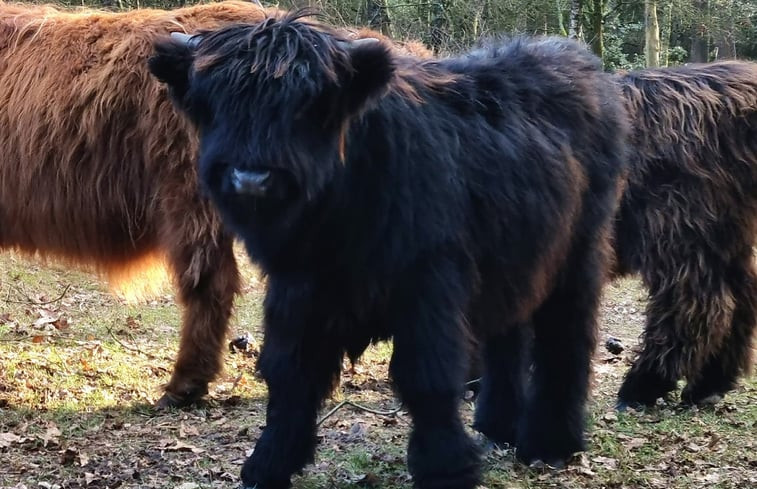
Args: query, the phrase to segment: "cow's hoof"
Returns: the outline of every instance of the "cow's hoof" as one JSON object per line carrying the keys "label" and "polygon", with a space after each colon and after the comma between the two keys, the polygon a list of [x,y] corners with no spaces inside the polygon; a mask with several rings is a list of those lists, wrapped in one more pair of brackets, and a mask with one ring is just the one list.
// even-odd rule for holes
{"label": "cow's hoof", "polygon": [[154,406],[156,410],[163,410],[189,407],[198,404],[207,392],[207,389],[194,389],[186,391],[182,396],[165,390],[164,393]]}
{"label": "cow's hoof", "polygon": [[724,395],[720,393],[708,393],[704,394],[695,392],[690,389],[684,389],[681,394],[681,403],[685,406],[693,406],[706,407],[716,405],[724,399]]}
{"label": "cow's hoof", "polygon": [[549,469],[554,470],[558,470],[562,469],[567,465],[567,461],[562,459],[557,459],[545,462],[539,459],[532,461],[529,465],[529,469],[542,470],[547,470]]}

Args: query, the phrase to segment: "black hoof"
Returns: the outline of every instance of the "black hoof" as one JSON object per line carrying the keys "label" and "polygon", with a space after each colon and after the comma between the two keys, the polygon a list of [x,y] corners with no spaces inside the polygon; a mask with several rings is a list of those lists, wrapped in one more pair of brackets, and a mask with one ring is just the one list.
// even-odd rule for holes
{"label": "black hoof", "polygon": [[641,403],[635,402],[629,402],[618,400],[615,405],[615,410],[622,413],[626,412],[630,409],[638,411],[642,410],[647,406]]}
{"label": "black hoof", "polygon": [[627,374],[618,394],[618,405],[624,404],[628,407],[638,408],[644,406],[655,406],[657,399],[664,398],[672,391],[676,388],[677,381],[662,378],[659,374],[652,372],[647,372],[632,370]]}
{"label": "black hoof", "polygon": [[481,421],[478,421],[473,424],[473,428],[477,431],[489,442],[501,446],[514,446],[516,441],[516,428],[510,423],[485,423]]}
{"label": "black hoof", "polygon": [[281,472],[272,475],[261,469],[260,464],[253,462],[253,455],[245,460],[240,475],[243,489],[289,489],[291,486],[291,478],[283,475]]}
{"label": "black hoof", "polygon": [[557,468],[563,467],[578,453],[586,450],[582,427],[571,424],[565,425],[565,423],[553,424],[543,420],[541,424],[532,424],[537,422],[533,420],[519,435],[515,453],[517,460],[528,466],[540,462],[549,466]]}
{"label": "black hoof", "polygon": [[534,469],[543,470],[547,469],[558,470],[564,469],[567,464],[567,460],[558,459],[547,461],[537,460],[529,464],[529,468]]}
{"label": "black hoof", "polygon": [[288,489],[291,487],[291,483],[287,481],[286,483],[273,484],[251,483],[243,483],[240,487],[240,489]]}
{"label": "black hoof", "polygon": [[156,402],[154,406],[156,410],[163,410],[175,408],[184,408],[193,406],[199,404],[206,393],[207,395],[207,389],[193,389],[180,394],[173,393],[166,391],[160,399]]}
{"label": "black hoof", "polygon": [[513,444],[507,443],[499,443],[492,440],[487,437],[483,434],[479,433],[475,438],[475,442],[482,454],[485,456],[497,450],[506,450],[515,448]]}
{"label": "black hoof", "polygon": [[722,401],[725,395],[723,393],[713,392],[697,392],[693,389],[689,389],[688,386],[681,392],[681,404],[685,406],[698,406],[702,407],[715,405]]}
{"label": "black hoof", "polygon": [[415,487],[422,489],[475,489],[481,481],[481,449],[474,440],[469,437],[462,430],[454,431],[443,430],[424,432],[415,431],[412,435],[408,448],[408,467],[413,477]]}
{"label": "black hoof", "polygon": [[561,455],[553,455],[541,457],[516,447],[515,456],[522,463],[530,468],[542,468],[540,469],[549,468],[558,470],[563,468],[574,458],[575,454],[584,450],[581,448],[567,450]]}

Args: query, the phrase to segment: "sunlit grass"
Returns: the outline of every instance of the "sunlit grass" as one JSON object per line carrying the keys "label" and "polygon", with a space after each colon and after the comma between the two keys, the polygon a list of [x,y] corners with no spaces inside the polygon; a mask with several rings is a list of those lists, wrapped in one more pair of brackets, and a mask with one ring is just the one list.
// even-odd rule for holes
{"label": "sunlit grass", "polygon": [[[255,354],[225,353],[224,373],[211,387],[207,403],[192,409],[157,412],[151,407],[170,376],[178,342],[181,314],[170,289],[157,297],[133,305],[110,294],[108,286],[91,274],[57,266],[44,266],[12,254],[0,255],[0,430],[20,438],[1,449],[0,489],[23,484],[30,488],[42,482],[53,484],[170,488],[236,488],[242,461],[256,440],[264,423],[266,387],[255,375]],[[713,410],[683,410],[673,403],[644,412],[614,413],[615,394],[628,363],[603,351],[602,344],[607,335],[619,336],[627,347],[634,345],[642,323],[645,292],[635,280],[626,280],[606,288],[601,319],[600,343],[589,407],[588,450],[562,471],[528,469],[517,463],[509,450],[496,450],[485,457],[485,488],[745,488],[757,487],[757,380],[753,375]],[[371,414],[353,406],[344,406],[322,423],[315,462],[293,480],[296,489],[355,488],[411,489],[412,485],[405,463],[405,449],[412,420],[404,410],[390,416]],[[342,386],[325,404],[323,414],[345,399],[382,412],[398,407],[387,378],[392,345],[384,341],[370,347],[355,367],[346,360]],[[249,331],[257,342],[261,341],[263,283],[242,252],[238,250],[246,292],[238,298],[230,335]],[[463,403],[462,410],[466,422],[471,423],[471,403]],[[64,317],[64,322],[45,322]]]}

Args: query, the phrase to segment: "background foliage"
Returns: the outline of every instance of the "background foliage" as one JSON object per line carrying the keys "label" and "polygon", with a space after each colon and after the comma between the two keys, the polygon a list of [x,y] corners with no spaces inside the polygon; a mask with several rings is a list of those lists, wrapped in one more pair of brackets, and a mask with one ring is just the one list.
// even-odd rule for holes
{"label": "background foliage", "polygon": [[[393,37],[405,39],[419,39],[439,53],[455,52],[474,44],[481,36],[518,33],[571,35],[583,39],[602,57],[608,70],[626,69],[655,64],[668,65],[734,58],[757,59],[757,0],[435,0],[285,0],[262,3],[285,8],[308,5],[319,7],[335,24],[368,25]],[[196,0],[67,0],[61,3],[72,5],[84,5],[118,9],[145,7],[171,8],[196,2]],[[650,45],[651,52],[645,51],[648,39],[653,39],[658,45]],[[650,23],[650,12],[655,22]]]}

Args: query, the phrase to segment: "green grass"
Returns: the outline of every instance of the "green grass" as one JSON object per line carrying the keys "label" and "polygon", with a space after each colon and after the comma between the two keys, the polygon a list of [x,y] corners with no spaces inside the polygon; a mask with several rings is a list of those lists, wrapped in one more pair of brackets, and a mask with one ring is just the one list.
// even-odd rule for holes
{"label": "green grass", "polygon": [[[169,380],[177,344],[180,314],[169,287],[159,297],[137,304],[128,304],[112,295],[96,276],[59,266],[45,266],[12,254],[2,254],[0,264],[0,488],[37,488],[41,482],[67,487],[192,488],[235,488],[245,454],[252,448],[264,423],[266,388],[254,375],[255,355],[226,354],[224,374],[213,384],[207,401],[196,409],[155,412],[150,405],[160,396],[160,386]],[[618,358],[600,348],[607,335],[619,336],[627,347],[635,343],[643,323],[644,291],[635,280],[624,280],[607,287],[602,308],[600,341],[589,409],[589,449],[563,470],[530,469],[516,463],[510,450],[496,450],[486,455],[484,488],[757,488],[757,379],[750,377],[713,410],[683,410],[674,401],[645,412],[614,413],[615,394],[631,357],[628,350]],[[405,411],[386,417],[345,405],[319,426],[320,441],[316,461],[294,480],[296,489],[359,488],[409,489],[412,485],[405,464],[405,447],[411,420]],[[373,345],[353,369],[346,361],[341,388],[326,405],[326,411],[345,399],[385,412],[397,406],[387,379],[391,344]],[[261,304],[264,287],[254,269],[244,265],[245,294],[238,298],[231,333],[247,331],[260,340]],[[469,402],[461,408],[468,425],[473,413]],[[240,263],[248,263],[243,253],[239,252]]]}

